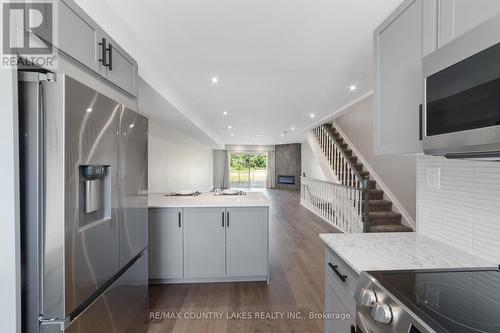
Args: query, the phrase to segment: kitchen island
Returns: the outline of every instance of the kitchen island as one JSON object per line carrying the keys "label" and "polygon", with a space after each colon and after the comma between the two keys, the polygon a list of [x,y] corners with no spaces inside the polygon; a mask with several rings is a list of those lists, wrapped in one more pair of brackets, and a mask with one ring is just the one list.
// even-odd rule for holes
{"label": "kitchen island", "polygon": [[149,199],[149,276],[151,283],[184,283],[207,282],[252,281],[269,281],[269,212],[270,200],[262,193],[252,193],[230,196],[223,195],[217,196],[212,193],[203,193],[196,196],[166,196],[162,194],[150,194]]}

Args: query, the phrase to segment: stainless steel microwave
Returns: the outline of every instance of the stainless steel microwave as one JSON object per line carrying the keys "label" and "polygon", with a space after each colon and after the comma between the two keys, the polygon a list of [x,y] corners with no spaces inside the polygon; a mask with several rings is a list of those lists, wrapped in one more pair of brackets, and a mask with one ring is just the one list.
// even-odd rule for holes
{"label": "stainless steel microwave", "polygon": [[500,160],[500,33],[500,17],[495,17],[473,30],[450,42],[424,58],[423,64],[424,70],[424,95],[422,130],[424,153],[434,155],[441,155],[451,158],[472,158]]}

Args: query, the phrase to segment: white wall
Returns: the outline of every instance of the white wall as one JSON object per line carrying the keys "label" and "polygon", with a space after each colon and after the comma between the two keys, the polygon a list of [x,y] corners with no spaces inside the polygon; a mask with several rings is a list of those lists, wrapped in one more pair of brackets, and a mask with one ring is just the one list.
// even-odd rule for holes
{"label": "white wall", "polygon": [[149,125],[149,153],[148,166],[149,189],[150,193],[166,192],[167,189],[176,190],[182,190],[189,189],[201,191],[207,191],[212,189],[213,185],[213,154],[211,148],[178,131],[167,124],[156,120],[150,120]]}
{"label": "white wall", "polygon": [[1,69],[0,74],[0,149],[2,158],[1,173],[3,177],[0,189],[0,279],[0,332],[20,332],[20,268],[19,245],[19,219],[18,194],[17,149],[18,145],[17,141],[17,89],[14,83],[17,79],[15,71]]}
{"label": "white wall", "polygon": [[386,185],[408,213],[411,219],[416,220],[416,155],[374,155],[373,150],[373,111],[373,100],[371,96],[353,105],[341,115],[334,119],[334,120],[352,143],[354,147],[358,150],[382,181]]}
{"label": "white wall", "polygon": [[148,168],[148,185],[150,193],[164,193],[168,190],[190,190],[207,191],[213,189],[213,155],[212,150],[213,142],[207,138],[204,134],[181,115],[175,107],[141,78],[139,78],[139,112],[149,117]]}
{"label": "white wall", "polygon": [[[420,156],[418,160],[418,211],[417,230],[421,233],[496,263],[500,263],[500,162],[477,162],[462,160],[448,160],[442,157]],[[440,188],[435,188],[426,182],[426,169],[440,169]]]}
{"label": "white wall", "polygon": [[301,144],[301,174],[305,173],[306,176],[312,178],[323,180],[327,180],[323,171],[322,170],[318,160],[316,158],[308,142],[306,141]]}

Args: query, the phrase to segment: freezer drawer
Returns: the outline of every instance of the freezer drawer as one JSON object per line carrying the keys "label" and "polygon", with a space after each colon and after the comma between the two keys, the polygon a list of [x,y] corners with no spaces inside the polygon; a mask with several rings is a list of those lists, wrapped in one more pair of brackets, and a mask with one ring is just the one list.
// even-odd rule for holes
{"label": "freezer drawer", "polygon": [[[75,319],[64,331],[66,333],[144,333],[147,327],[148,296],[147,261],[147,249],[134,264],[97,299]],[[59,325],[49,325],[42,325],[41,333],[58,333],[62,332]]]}

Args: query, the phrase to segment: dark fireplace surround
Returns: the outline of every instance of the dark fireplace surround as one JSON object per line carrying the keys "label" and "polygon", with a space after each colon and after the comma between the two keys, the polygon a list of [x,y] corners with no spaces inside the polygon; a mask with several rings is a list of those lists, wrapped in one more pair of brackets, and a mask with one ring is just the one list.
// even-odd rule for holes
{"label": "dark fireplace surround", "polygon": [[292,144],[275,145],[275,164],[276,168],[275,170],[276,188],[281,189],[296,190],[296,191],[300,190],[301,160],[301,145],[297,143]]}

